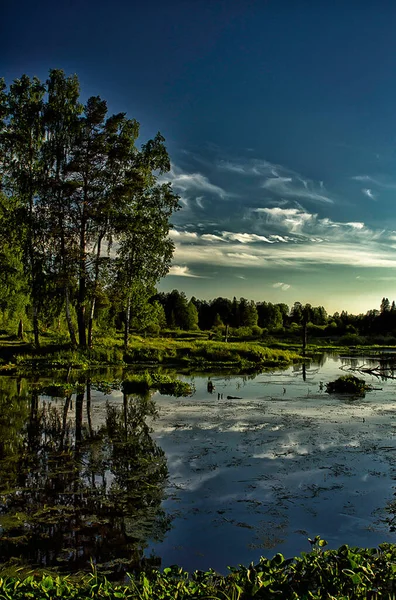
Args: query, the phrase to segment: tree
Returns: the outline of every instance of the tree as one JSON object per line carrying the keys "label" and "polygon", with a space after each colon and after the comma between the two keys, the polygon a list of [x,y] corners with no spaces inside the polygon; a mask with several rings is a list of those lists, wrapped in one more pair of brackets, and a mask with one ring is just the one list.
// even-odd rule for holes
{"label": "tree", "polygon": [[292,308],[291,312],[291,316],[292,322],[294,322],[298,324],[301,324],[303,320],[303,307],[301,303],[299,302],[295,302]]}
{"label": "tree", "polygon": [[254,301],[248,301],[241,297],[239,304],[240,326],[245,327],[252,327],[257,325],[258,321],[258,315],[256,306]]}
{"label": "tree", "polygon": [[[178,207],[178,198],[169,184],[160,184],[158,177],[170,169],[170,161],[160,132],[139,149],[135,145],[139,134],[139,124],[122,113],[107,117],[107,103],[98,96],[89,98],[83,108],[79,101],[79,83],[76,76],[66,77],[62,70],[52,70],[45,84],[25,76],[13,83],[7,93],[4,82],[0,81],[0,175],[5,196],[12,206],[10,223],[18,230],[22,264],[27,278],[32,309],[35,344],[39,344],[39,310],[51,300],[54,310],[59,312],[64,304],[71,342],[76,345],[72,307],[76,308],[79,347],[91,346],[97,301],[109,284],[107,276],[116,274],[124,290],[125,321],[129,323],[130,290],[135,284],[151,286],[167,273],[174,247],[168,236],[171,216]],[[116,250],[111,253],[113,242]]]}
{"label": "tree", "polygon": [[391,307],[389,299],[384,297],[381,302],[380,309],[380,313],[383,314],[389,312],[391,309]]}
{"label": "tree", "polygon": [[190,300],[188,304],[188,330],[195,330],[199,329],[198,322],[199,319],[198,312],[192,300]]}
{"label": "tree", "polygon": [[[154,185],[145,193],[136,195],[128,210],[124,212],[124,216],[122,220],[124,231],[120,230],[119,239],[119,247],[117,252],[116,269],[117,277],[122,283],[124,294],[125,325],[124,334],[124,345],[127,349],[132,303],[132,287],[134,283],[140,283],[147,287],[155,285],[160,278],[167,274],[170,266],[174,248],[172,240],[168,237],[169,227],[169,218],[173,211],[178,209],[178,197],[172,191],[169,184]],[[126,220],[127,226],[124,221],[126,213],[130,215]]]}
{"label": "tree", "polygon": [[7,95],[2,88],[2,113],[5,117],[1,137],[1,169],[3,190],[8,198],[13,200],[13,228],[20,227],[20,233],[24,269],[29,282],[32,305],[34,338],[37,347],[39,344],[39,333],[38,318],[40,306],[43,296],[42,291],[45,272],[45,254],[46,242],[44,230],[44,221],[36,202],[40,187],[40,153],[44,138],[43,122],[42,118],[45,87],[35,76],[32,80],[24,75],[11,85]]}
{"label": "tree", "polygon": [[44,106],[43,117],[45,136],[41,156],[42,170],[40,202],[45,210],[48,237],[52,240],[51,249],[54,258],[50,261],[54,277],[65,303],[66,318],[71,342],[73,346],[77,345],[70,304],[70,291],[73,286],[73,281],[78,254],[78,250],[73,233],[73,223],[71,219],[73,213],[72,200],[73,185],[70,181],[69,174],[69,162],[79,122],[78,118],[84,107],[78,102],[79,94],[79,84],[77,76],[66,77],[62,70],[51,70],[47,82],[48,99]]}

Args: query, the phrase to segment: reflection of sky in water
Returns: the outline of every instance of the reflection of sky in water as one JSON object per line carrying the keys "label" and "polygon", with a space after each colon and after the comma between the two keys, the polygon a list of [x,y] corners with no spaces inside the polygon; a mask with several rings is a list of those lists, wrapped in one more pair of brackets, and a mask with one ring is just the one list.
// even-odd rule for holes
{"label": "reflection of sky in water", "polygon": [[[356,400],[328,395],[320,385],[336,378],[352,364],[350,360],[327,355],[320,363],[312,361],[306,368],[304,382],[301,364],[285,370],[251,376],[214,376],[210,379],[216,387],[211,395],[207,390],[208,377],[183,377],[196,385],[194,397],[178,399],[154,394],[160,416],[153,424],[155,438],[166,453],[170,475],[170,483],[165,508],[173,517],[173,525],[164,542],[151,546],[162,559],[163,566],[176,563],[190,570],[214,568],[225,572],[226,566],[258,560],[261,555],[270,556],[279,551],[290,557],[310,548],[306,538],[320,534],[333,548],[343,544],[372,546],[384,541],[395,541],[382,519],[385,515],[384,507],[393,495],[393,458],[396,397],[396,380],[381,381],[365,374],[365,380],[377,389]],[[106,402],[118,405],[123,401],[120,391],[108,396],[92,391],[92,421],[94,429],[104,421]],[[353,359],[353,365],[377,365],[379,360]],[[226,399],[235,395],[242,399]]]}
{"label": "reflection of sky in water", "polygon": [[[215,387],[213,394],[207,392],[207,378],[192,378],[197,390],[192,398],[174,399],[156,394],[160,417],[154,424],[155,437],[167,454],[170,477],[169,497],[165,504],[167,510],[174,516],[173,527],[162,544],[154,547],[163,558],[163,565],[178,563],[189,569],[214,567],[224,572],[226,565],[246,564],[262,555],[272,556],[277,550],[288,556],[310,549],[306,537],[318,534],[327,539],[332,548],[344,543],[369,546],[394,539],[380,519],[385,515],[383,508],[392,497],[392,451],[387,447],[396,445],[393,438],[396,381],[379,381],[373,376],[364,376],[368,383],[382,389],[369,392],[364,399],[354,400],[330,396],[319,386],[341,375],[338,357],[328,357],[321,365],[312,362],[306,369],[306,381],[303,380],[301,365],[284,371],[260,374],[252,378],[234,377],[211,377]],[[347,368],[352,363],[344,359],[342,367]],[[238,396],[242,399],[228,400],[226,396]],[[354,364],[363,364],[359,358]]]}

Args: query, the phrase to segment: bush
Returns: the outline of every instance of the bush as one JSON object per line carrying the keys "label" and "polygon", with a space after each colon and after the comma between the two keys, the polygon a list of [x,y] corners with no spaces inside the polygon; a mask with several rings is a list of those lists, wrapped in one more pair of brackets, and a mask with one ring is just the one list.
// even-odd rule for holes
{"label": "bush", "polygon": [[369,389],[365,382],[365,380],[349,374],[341,377],[334,381],[326,384],[326,391],[329,393],[339,393],[352,394],[362,396],[364,396],[366,391]]}
{"label": "bush", "polygon": [[343,336],[339,339],[339,344],[345,346],[354,346],[361,345],[365,343],[365,340],[361,337],[356,334],[351,333]]}
{"label": "bush", "polygon": [[258,326],[259,325],[253,325],[251,329],[252,336],[257,337],[261,337],[263,334],[263,329]]}

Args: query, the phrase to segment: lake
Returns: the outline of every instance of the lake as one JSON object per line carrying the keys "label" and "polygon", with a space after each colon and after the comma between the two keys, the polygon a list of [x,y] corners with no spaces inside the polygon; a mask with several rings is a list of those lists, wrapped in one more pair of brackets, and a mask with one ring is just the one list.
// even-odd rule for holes
{"label": "lake", "polygon": [[345,543],[367,547],[394,540],[393,512],[388,504],[394,501],[396,380],[363,376],[375,389],[359,399],[326,394],[325,383],[340,376],[344,370],[364,364],[376,365],[379,361],[324,355],[305,366],[296,365],[285,370],[246,376],[220,375],[180,376],[195,386],[193,397],[175,398],[157,393],[145,397],[127,396],[120,391],[81,385],[80,392],[61,399],[40,394],[38,382],[1,377],[0,469],[0,560],[5,561],[12,556],[30,564],[56,566],[66,571],[86,568],[91,558],[109,574],[177,563],[189,570],[213,568],[225,573],[227,565],[247,564],[280,551],[288,557],[310,549],[307,538],[319,535],[333,548]]}

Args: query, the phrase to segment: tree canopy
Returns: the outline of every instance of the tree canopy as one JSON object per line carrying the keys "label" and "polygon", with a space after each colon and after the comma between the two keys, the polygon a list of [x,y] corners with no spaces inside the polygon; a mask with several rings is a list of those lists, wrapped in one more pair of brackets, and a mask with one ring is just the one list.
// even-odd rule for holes
{"label": "tree canopy", "polygon": [[[3,278],[6,272],[17,281],[20,288],[26,287],[33,324],[35,343],[39,346],[39,319],[48,309],[48,303],[55,301],[59,310],[64,310],[72,345],[77,344],[76,323],[79,347],[91,346],[95,309],[103,291],[115,280],[120,287],[119,300],[125,313],[125,341],[127,345],[133,290],[151,287],[168,271],[174,247],[168,235],[171,215],[179,208],[178,200],[169,183],[162,183],[159,177],[170,169],[170,161],[161,133],[138,148],[139,123],[122,113],[109,116],[106,101],[97,96],[90,97],[84,105],[80,102],[78,77],[74,75],[67,77],[62,70],[51,70],[46,82],[24,75],[7,88],[3,80],[0,84],[0,178],[2,193],[0,208],[1,235],[0,242],[0,261],[4,265]],[[11,298],[2,290],[3,301],[12,306]]]}

